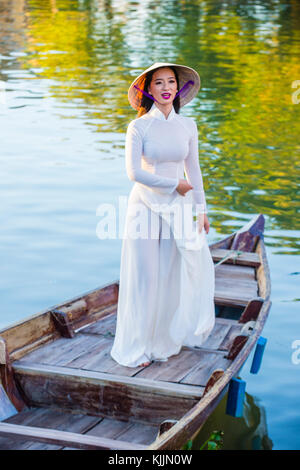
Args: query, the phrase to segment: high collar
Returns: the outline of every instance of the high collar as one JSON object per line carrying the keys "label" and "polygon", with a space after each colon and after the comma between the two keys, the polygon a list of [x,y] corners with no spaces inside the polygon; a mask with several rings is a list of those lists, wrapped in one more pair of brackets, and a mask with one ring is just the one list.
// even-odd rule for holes
{"label": "high collar", "polygon": [[176,117],[176,113],[174,107],[173,105],[170,113],[169,114],[167,120],[163,112],[156,106],[155,102],[153,102],[152,106],[148,112],[147,114],[157,119],[165,121],[170,121]]}

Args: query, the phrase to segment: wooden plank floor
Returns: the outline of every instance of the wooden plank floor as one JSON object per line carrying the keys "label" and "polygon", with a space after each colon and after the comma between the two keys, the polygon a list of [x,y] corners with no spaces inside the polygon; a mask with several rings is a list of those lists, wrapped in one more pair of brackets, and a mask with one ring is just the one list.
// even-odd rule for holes
{"label": "wooden plank floor", "polygon": [[[156,421],[149,422],[149,413],[141,413],[140,409],[134,409],[135,419],[131,421],[126,414],[111,414],[108,399],[100,404],[108,407],[106,414],[92,416],[84,413],[81,408],[75,412],[73,408],[58,411],[41,403],[39,408],[33,407],[5,420],[10,423],[47,428],[121,440],[134,443],[148,445],[157,437],[159,418],[164,410],[166,417],[172,417],[178,407],[177,403],[184,403],[187,409],[201,397],[205,386],[212,372],[217,368],[226,369],[232,362],[225,358],[235,336],[239,335],[243,325],[236,320],[224,318],[216,318],[216,324],[210,336],[200,349],[184,346],[178,354],[171,357],[166,361],[154,361],[147,367],[132,368],[121,366],[112,359],[110,354],[115,334],[117,304],[105,317],[78,330],[74,338],[61,338],[41,346],[13,363],[17,375],[26,381],[33,371],[33,376],[38,373],[38,380],[47,380],[50,385],[51,373],[55,384],[55,377],[63,376],[63,380],[68,380],[68,375],[73,377],[73,389],[82,380],[96,384],[100,391],[104,381],[110,387],[120,388],[133,403],[146,403],[150,411],[155,409],[157,402],[162,407]],[[257,295],[257,282],[255,276],[255,268],[241,265],[224,264],[216,267],[216,285],[215,300],[219,300],[221,305],[228,305],[245,306],[249,300]],[[35,442],[24,439],[20,440],[1,437],[0,442],[0,449],[65,449],[65,447]],[[164,409],[164,397],[169,399],[168,409]],[[169,408],[171,395],[174,401],[174,409]],[[148,402],[147,394],[159,401]]]}
{"label": "wooden plank floor", "polygon": [[[27,379],[31,385],[33,391],[37,389],[32,381],[38,372],[37,386],[47,395],[45,402],[35,403],[42,408],[32,408],[6,420],[11,423],[89,434],[100,437],[111,438],[139,444],[150,445],[157,435],[160,421],[167,418],[178,419],[200,399],[208,379],[216,368],[225,368],[232,362],[224,358],[234,337],[239,333],[243,325],[238,324],[236,320],[217,318],[213,331],[201,348],[183,347],[179,354],[171,357],[166,362],[156,361],[147,367],[128,368],[118,365],[110,356],[116,325],[116,316],[115,312],[78,331],[74,338],[62,338],[42,346],[13,363],[17,377],[27,394]],[[108,387],[118,387],[118,383],[122,383],[122,389],[126,396],[119,395],[120,410],[107,401],[111,392],[107,391],[106,400],[100,403],[98,392],[94,394],[101,408],[90,416],[84,414],[84,408],[67,408],[62,404],[63,409],[55,411],[59,403],[48,402],[49,398],[59,396],[59,375],[64,374],[64,385],[62,389],[67,394],[68,374],[75,377],[78,370],[79,383],[85,377],[81,374],[87,373],[86,381],[107,380]],[[0,438],[0,449],[63,449],[59,446],[18,439]],[[127,399],[130,403],[130,415],[121,408]],[[77,400],[71,385],[69,399]],[[90,389],[89,404],[94,403]],[[159,412],[157,416],[153,412],[159,405]]]}
{"label": "wooden plank floor", "polygon": [[[97,417],[71,413],[53,409],[41,408],[31,408],[5,420],[6,423],[19,424],[26,426],[39,427],[96,436],[120,440],[140,444],[150,445],[157,436],[158,427],[150,424],[134,423],[113,419]],[[69,448],[56,445],[40,443],[24,439],[12,439],[0,437],[0,450],[65,450]]]}
{"label": "wooden plank floor", "polygon": [[15,362],[16,366],[34,364],[35,368],[39,364],[44,365],[65,367],[69,369],[75,369],[111,374],[119,376],[139,378],[145,378],[153,380],[188,384],[193,385],[205,386],[212,371],[217,367],[227,367],[231,362],[224,358],[233,339],[238,334],[242,327],[237,321],[217,318],[215,326],[211,334],[201,348],[192,348],[185,346],[181,349],[180,353],[171,357],[166,362],[155,361],[147,367],[140,367],[132,368],[121,366],[112,359],[110,355],[116,327],[116,314],[112,313],[92,324],[82,329],[72,339],[62,338],[44,345]]}

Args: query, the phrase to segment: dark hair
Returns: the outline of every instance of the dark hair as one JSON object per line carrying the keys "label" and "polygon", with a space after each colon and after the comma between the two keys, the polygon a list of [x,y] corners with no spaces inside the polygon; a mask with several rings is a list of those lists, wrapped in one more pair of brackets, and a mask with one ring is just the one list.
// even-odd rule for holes
{"label": "dark hair", "polygon": [[[167,67],[173,70],[176,79],[178,90],[179,92],[179,81],[177,72],[175,68],[171,66],[163,66],[165,67],[160,67],[151,71],[146,74],[144,80],[140,83],[139,88],[140,88],[145,91],[148,92],[148,88],[151,82],[153,74],[160,68],[164,68]],[[138,117],[142,116],[150,110],[153,104],[153,100],[142,94],[141,104],[138,111]],[[179,114],[180,106],[180,97],[179,95],[173,100],[173,105],[175,112]]]}

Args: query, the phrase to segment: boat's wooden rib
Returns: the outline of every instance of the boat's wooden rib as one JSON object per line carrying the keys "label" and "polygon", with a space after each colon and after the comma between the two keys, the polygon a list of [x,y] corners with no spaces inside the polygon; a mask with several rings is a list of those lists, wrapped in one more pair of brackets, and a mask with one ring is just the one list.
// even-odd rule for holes
{"label": "boat's wooden rib", "polygon": [[242,349],[248,340],[248,335],[239,335],[235,337],[227,356],[226,357],[229,361],[229,359],[234,360],[239,353]]}
{"label": "boat's wooden rib", "polygon": [[216,264],[215,302],[217,315],[215,326],[207,341],[200,348],[184,346],[178,355],[173,356],[166,362],[155,361],[147,367],[128,368],[117,364],[110,356],[116,325],[116,317],[119,282],[114,282],[46,310],[0,331],[0,421],[0,435],[0,448],[19,449],[107,448],[112,449],[178,449],[197,432],[226,392],[231,378],[237,375],[253,348],[261,332],[270,308],[270,276],[263,239],[264,217],[259,215],[243,228],[210,246],[213,259]]}
{"label": "boat's wooden rib", "polygon": [[256,321],[257,318],[262,307],[264,300],[263,298],[257,297],[258,298],[251,299],[248,303],[241,316],[240,315],[239,323],[246,323],[250,321]]}
{"label": "boat's wooden rib", "polygon": [[230,249],[235,250],[240,250],[246,252],[254,252],[258,241],[260,240],[263,234],[264,228],[264,218],[262,214],[259,214],[256,218],[251,220],[245,225],[235,233]]}

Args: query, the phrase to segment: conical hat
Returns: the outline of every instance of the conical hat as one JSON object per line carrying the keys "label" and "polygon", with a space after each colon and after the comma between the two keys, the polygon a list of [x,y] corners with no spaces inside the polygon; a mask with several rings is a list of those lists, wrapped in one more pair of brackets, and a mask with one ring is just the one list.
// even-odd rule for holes
{"label": "conical hat", "polygon": [[139,75],[138,77],[134,79],[128,90],[128,98],[129,102],[134,109],[138,110],[141,104],[142,96],[143,96],[142,92],[135,88],[135,84],[139,88],[143,90],[144,88],[144,84],[147,73],[156,69],[163,67],[174,67],[177,73],[179,81],[179,90],[190,80],[194,82],[194,83],[188,90],[186,94],[180,96],[180,105],[181,107],[188,103],[195,97],[199,90],[201,85],[200,77],[198,73],[193,69],[189,67],[177,64],[171,63],[164,63],[156,62]]}

